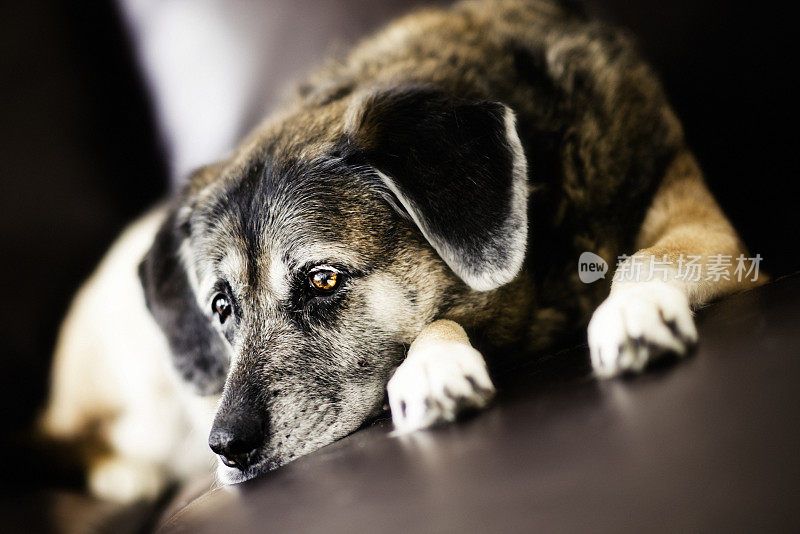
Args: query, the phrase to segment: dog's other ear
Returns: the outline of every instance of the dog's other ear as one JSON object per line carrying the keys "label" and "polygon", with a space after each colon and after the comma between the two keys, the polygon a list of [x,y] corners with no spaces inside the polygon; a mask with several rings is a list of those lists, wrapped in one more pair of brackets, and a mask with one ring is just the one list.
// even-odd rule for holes
{"label": "dog's other ear", "polygon": [[358,156],[375,170],[385,188],[387,197],[397,210],[411,218],[440,256],[463,281],[476,290],[493,289],[511,281],[518,273],[524,261],[527,238],[527,163],[517,131],[513,112],[504,104],[493,102],[469,102],[456,99],[435,88],[415,86],[373,92],[351,105],[344,128],[350,145],[355,145]]}
{"label": "dog's other ear", "polygon": [[174,366],[185,381],[189,383],[199,395],[216,394],[222,392],[228,369],[227,350],[218,334],[198,307],[180,256],[180,247],[188,237],[188,222],[182,219],[181,213],[186,210],[178,204],[171,206],[168,216],[156,235],[152,246],[139,266],[139,275],[144,291],[147,306],[166,338],[170,347]]}

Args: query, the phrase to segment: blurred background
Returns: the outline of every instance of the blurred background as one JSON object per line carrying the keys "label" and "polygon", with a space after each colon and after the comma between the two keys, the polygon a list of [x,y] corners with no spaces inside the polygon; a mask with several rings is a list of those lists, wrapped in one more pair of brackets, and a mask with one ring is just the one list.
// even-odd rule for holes
{"label": "blurred background", "polygon": [[[3,351],[0,357],[0,404],[3,408],[2,454],[6,461],[4,491],[35,485],[50,476],[27,448],[23,433],[45,396],[50,358],[59,322],[74,292],[124,225],[174,188],[191,168],[222,155],[277,102],[283,89],[329,52],[339,50],[423,1],[332,0],[304,1],[189,0],[51,1],[5,2],[0,41],[0,97],[2,103],[0,225]],[[798,34],[790,17],[775,8],[700,0],[599,0],[588,5],[589,12],[630,29],[659,73],[715,194],[752,251],[764,257],[762,268],[775,277],[800,269],[797,234],[796,61],[790,36]]]}

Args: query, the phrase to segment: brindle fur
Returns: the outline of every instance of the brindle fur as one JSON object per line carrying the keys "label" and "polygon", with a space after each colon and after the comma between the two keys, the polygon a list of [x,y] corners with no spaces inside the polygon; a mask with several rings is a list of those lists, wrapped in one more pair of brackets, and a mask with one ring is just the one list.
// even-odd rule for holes
{"label": "brindle fur", "polygon": [[322,69],[276,117],[268,118],[244,144],[232,159],[226,177],[233,180],[254,162],[269,160],[305,160],[329,156],[344,126],[343,116],[360,88],[411,82],[431,83],[465,99],[502,101],[517,113],[519,131],[528,157],[533,194],[531,205],[531,239],[525,272],[513,283],[493,293],[458,292],[438,315],[451,317],[472,329],[487,329],[485,338],[512,343],[524,337],[536,348],[551,346],[551,337],[568,325],[583,326],[608,288],[579,283],[575,267],[576,257],[584,250],[597,251],[609,259],[632,249],[639,225],[669,162],[684,146],[683,134],[655,76],[624,33],[599,22],[584,19],[550,2],[467,2],[447,11],[429,10],[407,16],[353,50],[349,56]]}
{"label": "brindle fur", "polygon": [[[220,413],[239,409],[266,410],[267,457],[242,475],[245,479],[348,434],[381,410],[389,377],[419,333],[436,319],[450,319],[463,326],[486,358],[514,349],[532,352],[549,349],[582,330],[608,291],[610,281],[584,285],[578,280],[577,259],[583,251],[594,251],[608,260],[649,247],[650,253],[736,253],[744,248],[704,187],[700,171],[686,147],[682,130],[657,80],[624,32],[585,18],[549,0],[498,0],[461,3],[448,10],[430,9],[404,17],[312,75],[282,109],[256,129],[229,159],[198,171],[174,202],[171,213],[141,269],[150,307],[168,337],[180,371],[202,393],[223,392]],[[528,166],[528,244],[523,269],[511,282],[487,291],[475,291],[454,273],[409,218],[377,183],[363,150],[380,143],[382,124],[372,124],[368,117],[390,112],[394,96],[420,90],[446,96],[454,102],[499,102],[513,110]],[[348,276],[348,283],[331,299],[316,302],[302,295],[302,270],[316,263],[334,264]],[[227,282],[239,303],[236,318],[222,327],[212,319],[209,298]],[[191,298],[164,299],[164,291],[176,284],[191,291]],[[681,241],[673,229],[694,224],[694,238]],[[227,354],[206,354],[226,338]],[[742,287],[732,286],[705,291],[711,297]],[[172,331],[181,323],[192,335],[175,336]],[[202,361],[206,371],[190,362]]]}
{"label": "brindle fur", "polygon": [[[427,10],[405,17],[314,74],[289,103],[254,132],[229,160],[196,174],[179,201],[192,250],[190,267],[207,276],[225,277],[216,267],[233,243],[246,266],[238,285],[243,318],[236,334],[227,332],[237,362],[227,381],[222,408],[242,402],[268,406],[271,467],[350,432],[381,409],[384,384],[414,338],[431,321],[445,317],[463,325],[477,345],[487,356],[512,346],[543,351],[583,327],[608,290],[608,284],[583,284],[577,279],[576,260],[582,251],[591,250],[610,260],[633,249],[647,209],[669,166],[686,151],[682,131],[654,75],[623,32],[581,17],[549,1],[464,2],[449,10]],[[464,102],[501,102],[513,109],[529,166],[529,241],[524,269],[512,282],[491,291],[475,291],[459,280],[430,247],[413,223],[393,209],[347,160],[347,143],[369,144],[376,133],[368,125],[353,139],[353,124],[376,103],[369,99],[376,90],[417,85],[433,88]],[[291,270],[307,259],[292,254],[304,246],[326,261],[325,246],[333,257],[350,257],[346,272],[359,279],[324,309],[308,310],[309,303],[277,296],[269,272],[276,256]]]}
{"label": "brindle fur", "polygon": [[[525,271],[512,283],[493,292],[472,292],[452,279],[445,270],[425,282],[448,295],[431,316],[450,317],[496,347],[522,340],[533,349],[549,348],[567,329],[581,329],[609,289],[606,284],[583,285],[577,278],[576,258],[587,249],[610,259],[632,250],[640,224],[671,159],[685,148],[682,130],[656,78],[624,32],[573,13],[550,1],[513,1],[467,2],[448,10],[428,10],[408,15],[357,47],[344,59],[330,63],[301,86],[296,97],[252,134],[231,159],[220,180],[236,180],[263,161],[305,161],[330,157],[343,133],[345,114],[364,89],[417,82],[434,85],[462,99],[503,101],[516,112],[519,132],[528,158],[532,193],[530,209],[531,231]],[[362,251],[370,246],[357,232],[350,242]],[[414,250],[408,263],[418,265],[423,259]],[[406,227],[409,237],[419,233]]]}

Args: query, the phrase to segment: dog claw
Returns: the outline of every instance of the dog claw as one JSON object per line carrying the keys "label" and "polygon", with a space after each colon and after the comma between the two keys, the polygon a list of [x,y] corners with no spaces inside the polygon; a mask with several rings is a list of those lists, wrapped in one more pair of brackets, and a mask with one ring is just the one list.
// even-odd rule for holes
{"label": "dog claw", "polygon": [[626,287],[613,294],[595,311],[588,328],[589,347],[595,374],[601,378],[608,378],[628,372],[640,372],[654,359],[669,354],[686,355],[697,340],[697,334],[688,300],[682,292],[668,284],[656,281]]}
{"label": "dog claw", "polygon": [[411,351],[406,359],[396,371],[387,385],[387,389],[395,428],[399,432],[408,432],[455,420],[463,411],[484,407],[494,395],[495,391],[482,356],[473,347],[462,343],[445,342],[427,345],[419,351]]}

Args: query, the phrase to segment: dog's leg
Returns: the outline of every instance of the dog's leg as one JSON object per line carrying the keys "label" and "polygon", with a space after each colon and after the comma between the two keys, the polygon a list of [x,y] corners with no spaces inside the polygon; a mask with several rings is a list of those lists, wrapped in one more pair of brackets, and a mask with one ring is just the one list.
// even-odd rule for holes
{"label": "dog's leg", "polygon": [[640,371],[654,358],[667,354],[685,355],[698,338],[691,311],[712,299],[756,285],[764,281],[765,277],[738,271],[743,263],[748,272],[754,265],[748,258],[743,262],[737,259],[748,255],[741,241],[704,184],[701,173],[692,155],[685,151],[673,161],[648,211],[637,241],[638,252],[620,264],[615,274],[609,297],[596,310],[589,325],[588,336],[592,362],[596,374],[601,377],[611,377],[627,371]]}
{"label": "dog's leg", "polygon": [[472,347],[465,331],[461,326],[451,320],[438,320],[427,326],[410,346],[406,360],[398,367],[387,386],[388,396],[395,428],[401,432],[414,430],[453,420],[464,410],[484,407],[494,394],[494,387],[489,377],[484,359],[480,353]]}

